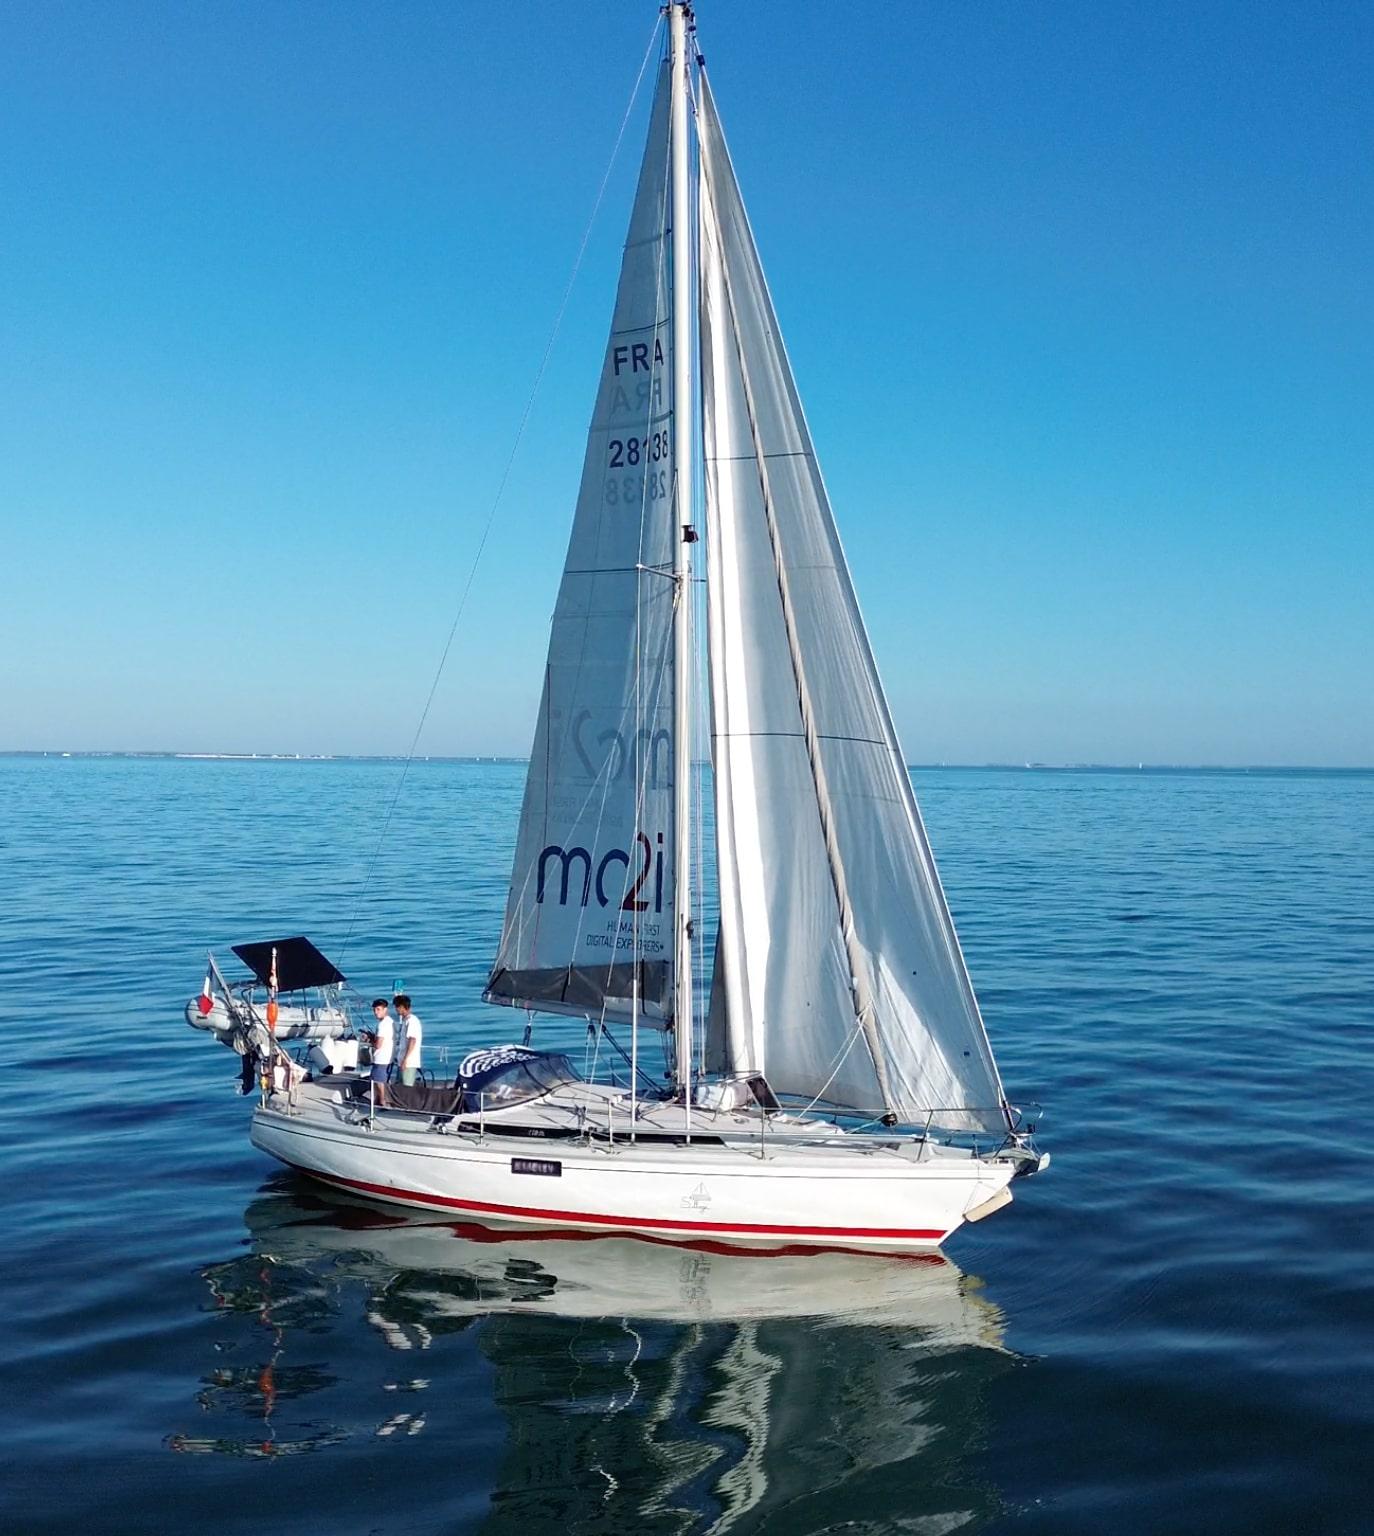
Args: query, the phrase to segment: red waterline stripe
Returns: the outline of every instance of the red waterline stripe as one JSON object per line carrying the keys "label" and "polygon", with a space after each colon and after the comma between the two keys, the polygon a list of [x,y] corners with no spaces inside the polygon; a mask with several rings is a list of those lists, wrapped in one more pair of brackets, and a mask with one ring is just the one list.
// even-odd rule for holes
{"label": "red waterline stripe", "polygon": [[383,1186],[292,1164],[299,1172],[347,1187],[382,1196],[399,1196],[433,1206],[496,1215],[521,1216],[544,1220],[577,1222],[616,1227],[647,1227],[660,1230],[700,1232],[724,1232],[764,1235],[939,1240],[946,1234],[941,1230],[922,1230],[749,1224],[640,1218],[510,1206],[420,1193],[392,1186]]}

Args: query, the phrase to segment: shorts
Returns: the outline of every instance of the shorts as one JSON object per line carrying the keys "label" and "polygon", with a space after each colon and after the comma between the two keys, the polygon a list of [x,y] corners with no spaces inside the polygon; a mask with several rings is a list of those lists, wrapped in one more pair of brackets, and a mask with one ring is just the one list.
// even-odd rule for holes
{"label": "shorts", "polygon": [[418,1070],[417,1068],[401,1068],[399,1074],[402,1085],[408,1087],[415,1086]]}
{"label": "shorts", "polygon": [[371,1082],[375,1084],[386,1084],[391,1064],[374,1064],[371,1069],[370,1076]]}

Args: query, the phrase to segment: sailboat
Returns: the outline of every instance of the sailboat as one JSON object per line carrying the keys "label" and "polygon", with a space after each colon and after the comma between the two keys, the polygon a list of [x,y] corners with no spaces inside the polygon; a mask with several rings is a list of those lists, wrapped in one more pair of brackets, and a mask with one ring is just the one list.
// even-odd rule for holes
{"label": "sailboat", "polygon": [[[501,939],[484,995],[490,1004],[585,1019],[598,1042],[628,1031],[628,1080],[590,1081],[563,1055],[516,1045],[472,1053],[450,1087],[391,1090],[383,1109],[351,1073],[265,1072],[251,1140],[271,1156],[340,1188],[482,1222],[769,1247],[923,1250],[1010,1201],[1010,1182],[1047,1164],[1004,1092],[875,665],[687,6],[673,2],[625,248],[552,631]],[[694,770],[700,720],[708,717],[717,922],[706,921],[705,775]],[[663,1076],[648,1071],[654,1040],[663,1042]]]}

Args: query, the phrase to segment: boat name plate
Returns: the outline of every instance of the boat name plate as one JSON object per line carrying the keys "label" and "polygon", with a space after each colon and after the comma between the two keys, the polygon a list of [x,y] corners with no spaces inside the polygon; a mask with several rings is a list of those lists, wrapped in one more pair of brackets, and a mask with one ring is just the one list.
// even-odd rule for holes
{"label": "boat name plate", "polygon": [[562,1163],[556,1160],[513,1157],[511,1161],[511,1170],[513,1174],[520,1174],[557,1177],[562,1177]]}

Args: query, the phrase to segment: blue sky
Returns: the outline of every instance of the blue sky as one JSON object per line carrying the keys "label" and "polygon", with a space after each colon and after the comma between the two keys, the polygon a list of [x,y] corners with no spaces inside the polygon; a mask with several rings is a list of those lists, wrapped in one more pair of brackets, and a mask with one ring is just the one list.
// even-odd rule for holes
{"label": "blue sky", "polygon": [[[702,2],[703,47],[907,755],[911,760],[1374,764],[1371,105],[1374,10],[1358,4],[733,4]],[[485,4],[76,4],[9,0],[0,14],[0,527],[6,595],[0,625],[0,748],[396,752],[409,745],[656,14],[651,1],[582,8]],[[525,752],[642,132],[641,110],[628,136],[422,742],[428,752]]]}

